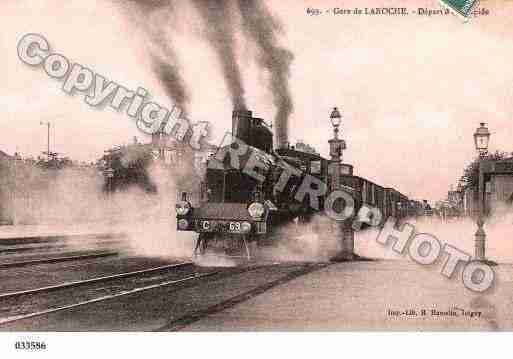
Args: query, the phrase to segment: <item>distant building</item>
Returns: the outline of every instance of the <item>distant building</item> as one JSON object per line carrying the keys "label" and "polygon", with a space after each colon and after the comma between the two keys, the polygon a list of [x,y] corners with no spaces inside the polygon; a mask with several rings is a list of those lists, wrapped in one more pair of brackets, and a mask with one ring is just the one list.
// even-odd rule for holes
{"label": "distant building", "polygon": [[447,204],[449,208],[450,206],[452,212],[456,213],[460,215],[464,213],[464,194],[463,189],[460,188],[456,190],[452,190],[448,191],[447,198]]}
{"label": "distant building", "polygon": [[492,203],[503,202],[509,204],[511,204],[513,200],[513,175],[498,174],[491,176],[490,180],[487,184],[487,188],[488,200]]}
{"label": "distant building", "polygon": [[[488,160],[483,163],[484,179],[485,206],[484,209],[486,213],[492,213],[499,208],[503,208],[513,204],[513,157],[500,160]],[[463,207],[465,215],[471,216],[477,214],[478,208],[477,202],[478,198],[478,189],[473,187],[468,187],[462,192]]]}
{"label": "distant building", "polygon": [[513,202],[513,158],[508,158],[503,160],[493,161],[491,168],[487,168],[487,173],[485,176],[486,185],[485,186],[486,200],[487,210],[494,210],[505,205],[511,205]]}
{"label": "distant building", "polygon": [[447,199],[450,204],[459,206],[463,199],[463,195],[461,191],[457,190],[451,190],[449,191],[448,192]]}

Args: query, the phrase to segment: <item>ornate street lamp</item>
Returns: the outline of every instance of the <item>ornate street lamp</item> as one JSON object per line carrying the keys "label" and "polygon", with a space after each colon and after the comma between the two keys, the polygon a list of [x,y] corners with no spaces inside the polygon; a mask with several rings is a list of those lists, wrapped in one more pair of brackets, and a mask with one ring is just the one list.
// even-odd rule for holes
{"label": "ornate street lamp", "polygon": [[490,137],[490,133],[488,129],[485,125],[485,123],[480,123],[480,127],[477,128],[475,133],[474,134],[475,147],[481,157],[485,156],[487,153],[489,142]]}
{"label": "ornate street lamp", "polygon": [[476,151],[479,153],[478,164],[478,174],[479,178],[478,185],[478,198],[477,203],[478,211],[477,224],[478,228],[475,234],[475,259],[481,261],[493,264],[495,263],[486,259],[485,248],[486,234],[483,227],[484,223],[484,210],[485,204],[484,181],[483,165],[484,159],[488,151],[489,140],[490,138],[490,133],[488,129],[485,125],[485,123],[480,123],[480,127],[477,128],[474,134],[474,139]]}
{"label": "ornate street lamp", "polygon": [[339,133],[339,127],[341,123],[342,117],[337,107],[334,107],[330,115],[330,120],[334,130],[334,138],[328,141],[330,145],[330,155],[332,161],[340,163],[342,160],[342,151],[347,148],[344,140],[339,139],[338,135]]}
{"label": "ornate street lamp", "polygon": [[[330,193],[341,189],[341,177],[342,173],[352,175],[352,165],[342,164],[342,151],[347,148],[345,141],[339,138],[339,128],[341,124],[342,117],[337,107],[334,107],[330,115],[330,119],[334,132],[334,138],[329,140],[331,161],[329,165],[328,172],[330,177],[329,186]],[[354,232],[351,227],[349,222],[345,221],[333,221],[332,234],[341,241],[341,251],[332,258],[333,261],[346,260],[350,260],[354,259]]]}
{"label": "ornate street lamp", "polygon": [[340,113],[336,106],[334,107],[330,115],[330,119],[332,124],[334,128],[335,136],[335,138],[338,138],[338,134],[339,128],[341,121],[342,118]]}

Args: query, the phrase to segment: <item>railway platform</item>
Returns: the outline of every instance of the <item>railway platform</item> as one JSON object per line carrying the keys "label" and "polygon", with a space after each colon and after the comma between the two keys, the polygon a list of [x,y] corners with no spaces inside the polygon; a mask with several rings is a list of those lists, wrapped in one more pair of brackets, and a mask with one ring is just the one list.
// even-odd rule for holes
{"label": "railway platform", "polygon": [[[423,268],[407,260],[379,260],[381,261],[335,263],[294,279],[230,308],[209,315],[181,329],[187,331],[357,331],[407,330],[417,331],[421,328],[427,331],[464,330],[512,330],[513,311],[498,313],[498,308],[506,308],[506,303],[513,293],[511,285],[501,285],[493,293],[479,294],[465,289],[457,278],[447,279],[431,268]],[[503,278],[510,278],[513,267],[510,263],[497,266],[497,275]]]}

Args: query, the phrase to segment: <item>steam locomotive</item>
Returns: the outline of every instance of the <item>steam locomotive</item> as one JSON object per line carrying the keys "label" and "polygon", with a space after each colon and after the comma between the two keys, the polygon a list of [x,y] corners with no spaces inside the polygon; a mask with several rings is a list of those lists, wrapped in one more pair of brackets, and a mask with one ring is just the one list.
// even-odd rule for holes
{"label": "steam locomotive", "polygon": [[[252,112],[245,110],[235,110],[232,115],[232,133],[235,139],[219,148],[215,156],[211,156],[207,162],[205,177],[201,187],[201,203],[193,208],[186,192],[181,193],[181,199],[176,205],[177,231],[193,231],[199,233],[194,254],[203,253],[211,243],[221,243],[226,251],[231,248],[245,248],[247,257],[251,256],[248,248],[251,243],[262,244],[277,238],[283,225],[296,220],[308,223],[316,213],[324,212],[327,193],[316,198],[317,206],[311,206],[311,195],[298,196],[306,177],[313,178],[320,183],[330,183],[333,177],[330,171],[330,161],[311,150],[286,144],[274,150],[272,130],[263,119],[253,117]],[[339,176],[342,189],[354,199],[355,214],[364,203],[376,207],[382,211],[384,218],[391,216],[402,218],[415,213],[416,203],[394,189],[382,187],[358,176],[352,176],[352,170]]]}

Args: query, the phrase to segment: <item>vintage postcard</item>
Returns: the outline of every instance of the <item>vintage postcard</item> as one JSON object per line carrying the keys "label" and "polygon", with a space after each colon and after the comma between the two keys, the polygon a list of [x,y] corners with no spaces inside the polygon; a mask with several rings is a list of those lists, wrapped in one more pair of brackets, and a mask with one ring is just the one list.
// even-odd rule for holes
{"label": "vintage postcard", "polygon": [[144,338],[158,338],[149,332],[167,332],[164,338],[174,338],[180,332],[294,332],[489,332],[513,330],[513,2],[494,0],[361,0],[278,1],[272,0],[3,0],[0,4],[0,74],[0,331],[11,338],[1,343],[13,353],[48,352],[52,344],[41,333],[144,333]]}

